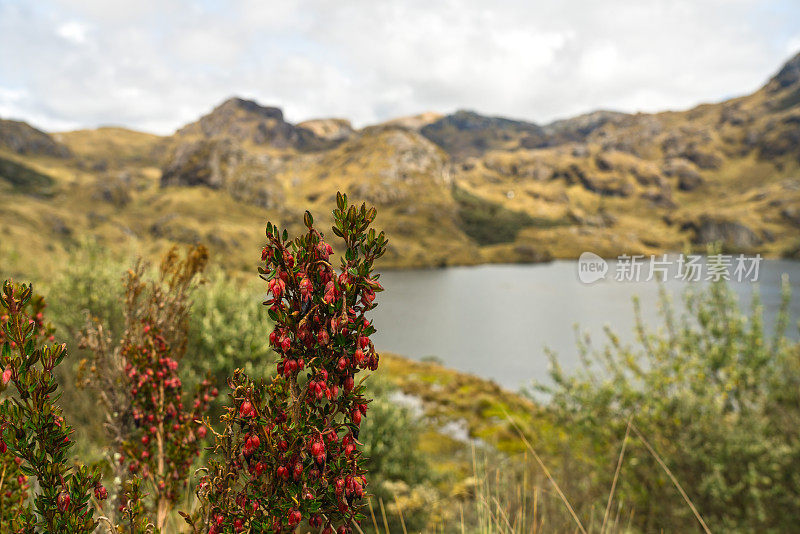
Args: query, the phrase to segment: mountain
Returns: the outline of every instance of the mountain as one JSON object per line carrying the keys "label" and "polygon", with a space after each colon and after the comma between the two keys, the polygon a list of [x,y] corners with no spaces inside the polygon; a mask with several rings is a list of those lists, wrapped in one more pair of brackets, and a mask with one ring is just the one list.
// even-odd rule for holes
{"label": "mountain", "polygon": [[498,117],[486,117],[471,111],[460,110],[424,126],[421,131],[425,136],[440,146],[455,159],[463,159],[469,156],[478,156],[495,149],[512,150],[516,148],[534,148],[542,145],[545,139],[544,130],[535,124]]}
{"label": "mountain", "polygon": [[291,124],[280,109],[233,97],[168,137],[115,128],[48,134],[18,121],[0,121],[0,188],[8,200],[0,205],[0,225],[8,238],[0,243],[0,263],[17,256],[23,269],[37,253],[47,254],[89,233],[115,249],[134,246],[151,253],[175,242],[207,242],[231,268],[250,270],[268,217],[299,231],[303,211],[309,208],[324,225],[338,189],[379,207],[379,221],[393,239],[384,267],[411,267],[574,258],[587,249],[605,256],[705,249],[710,242],[721,242],[725,250],[800,257],[800,54],[785,64],[761,89],[749,95],[685,110],[651,114],[598,111],[542,125],[463,110],[445,116],[430,112],[357,129],[343,118],[327,118]]}
{"label": "mountain", "polygon": [[276,107],[265,107],[253,101],[234,97],[223,102],[198,120],[179,129],[175,136],[184,139],[231,139],[241,143],[248,147],[271,147],[281,149],[291,148],[300,149],[317,149],[329,146],[329,139],[316,135],[313,128],[295,126],[285,121],[282,110]]}
{"label": "mountain", "polygon": [[31,126],[24,122],[20,121],[0,119],[0,147],[16,154],[30,156],[46,156],[62,158],[70,156],[69,150],[63,145],[57,142],[48,134]]}

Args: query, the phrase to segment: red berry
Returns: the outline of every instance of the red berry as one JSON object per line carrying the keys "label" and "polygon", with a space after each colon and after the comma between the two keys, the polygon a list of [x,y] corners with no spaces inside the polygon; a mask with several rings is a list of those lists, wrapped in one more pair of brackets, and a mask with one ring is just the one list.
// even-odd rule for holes
{"label": "red berry", "polygon": [[239,413],[243,417],[252,417],[254,414],[254,410],[252,405],[250,401],[245,400],[240,407]]}
{"label": "red berry", "polygon": [[354,378],[351,376],[347,376],[344,382],[344,387],[345,393],[350,393],[354,388]]}
{"label": "red berry", "polygon": [[324,346],[328,344],[329,340],[329,336],[327,330],[323,329],[318,334],[317,339],[319,344]]}
{"label": "red berry", "polygon": [[294,526],[301,522],[302,516],[301,512],[297,510],[290,510],[288,518],[288,522],[290,526]]}
{"label": "red berry", "polygon": [[57,495],[56,500],[57,506],[60,511],[65,512],[67,511],[70,505],[71,499],[69,494],[66,491],[62,491]]}

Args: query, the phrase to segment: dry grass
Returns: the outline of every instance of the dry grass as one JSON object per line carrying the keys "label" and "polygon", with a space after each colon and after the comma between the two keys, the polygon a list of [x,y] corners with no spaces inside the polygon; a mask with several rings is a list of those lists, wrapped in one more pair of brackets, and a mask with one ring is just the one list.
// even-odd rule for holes
{"label": "dry grass", "polygon": [[[56,180],[53,197],[45,199],[10,191],[0,211],[6,249],[16,251],[22,269],[34,269],[42,254],[60,252],[77,237],[91,235],[116,250],[140,249],[149,255],[160,252],[171,242],[203,242],[232,270],[251,270],[261,241],[263,224],[268,218],[289,226],[299,221],[307,207],[323,220],[337,189],[379,206],[379,222],[391,237],[392,245],[381,266],[398,268],[523,261],[545,257],[574,258],[587,249],[605,256],[684,250],[693,234],[683,226],[709,213],[746,225],[764,239],[758,250],[768,256],[779,256],[797,247],[797,223],[782,215],[783,209],[800,207],[800,191],[796,182],[800,162],[791,154],[762,159],[744,135],[751,131],[779,135],[794,110],[769,107],[770,99],[781,99],[762,90],[747,97],[685,111],[640,116],[618,124],[609,123],[585,138],[585,143],[525,149],[516,134],[477,157],[463,161],[451,158],[416,130],[384,125],[367,128],[340,144],[314,153],[243,142],[242,148],[263,161],[247,186],[268,187],[277,194],[270,208],[260,208],[246,199],[235,201],[227,191],[198,188],[159,188],[160,169],[172,148],[199,135],[161,137],[113,127],[53,134],[73,152],[74,158],[23,157],[0,148],[0,156],[25,165]],[[507,211],[525,216],[513,242],[483,246],[467,236],[453,192],[453,185]],[[693,148],[720,161],[708,167],[687,163],[703,180],[696,191],[680,191],[675,177],[663,170],[666,161]],[[585,181],[603,184],[626,184],[626,197],[610,196],[590,190]],[[120,202],[107,190],[124,176],[127,201]],[[750,114],[747,128],[724,119],[731,112]],[[666,203],[653,203],[652,196],[661,192],[670,197]],[[154,225],[166,226],[167,232],[152,232]]]}
{"label": "dry grass", "polygon": [[[471,471],[469,475],[468,492],[448,504],[456,508],[456,512],[445,518],[434,519],[423,532],[460,532],[464,534],[542,534],[546,533],[625,534],[637,532],[633,526],[636,511],[618,499],[615,492],[619,482],[625,475],[626,451],[632,439],[639,440],[674,485],[677,495],[682,498],[697,520],[698,526],[707,534],[712,532],[700,513],[666,463],[637,427],[631,417],[622,440],[605,508],[590,507],[588,512],[585,503],[581,503],[583,512],[579,514],[568,496],[568,489],[561,486],[514,416],[506,413],[506,420],[524,447],[524,451],[510,455],[499,454],[483,447],[471,446]],[[407,534],[402,509],[397,502],[391,513],[400,520],[401,528],[390,530],[388,506],[381,500],[369,503],[369,514],[362,530],[379,534]]]}

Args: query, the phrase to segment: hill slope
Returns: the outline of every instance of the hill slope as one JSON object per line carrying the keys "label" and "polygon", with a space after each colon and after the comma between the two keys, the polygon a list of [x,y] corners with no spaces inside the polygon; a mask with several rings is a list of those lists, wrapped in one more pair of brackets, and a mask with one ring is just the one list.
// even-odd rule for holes
{"label": "hill slope", "polygon": [[635,114],[600,111],[543,125],[461,111],[445,116],[427,113],[356,130],[344,119],[319,119],[294,125],[286,121],[280,109],[237,98],[226,100],[209,113],[166,138],[113,127],[49,135],[19,121],[0,121],[0,158],[3,162],[5,200],[0,207],[2,267],[23,269],[33,264],[34,254],[61,249],[84,235],[92,235],[114,248],[154,252],[173,242],[204,241],[234,268],[251,269],[262,239],[263,224],[268,218],[296,225],[307,207],[325,219],[337,189],[378,206],[381,225],[391,234],[393,244],[383,266],[403,267],[574,258],[586,249],[608,256],[704,248],[710,241],[721,241],[728,251],[760,252],[772,256],[797,256],[800,246],[800,58],[798,54],[754,94],[678,112]]}

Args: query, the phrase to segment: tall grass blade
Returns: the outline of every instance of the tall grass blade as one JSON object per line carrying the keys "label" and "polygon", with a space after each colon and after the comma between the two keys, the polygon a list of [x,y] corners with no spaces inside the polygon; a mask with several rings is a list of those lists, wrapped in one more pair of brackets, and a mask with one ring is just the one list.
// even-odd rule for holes
{"label": "tall grass blade", "polygon": [[625,451],[630,432],[632,420],[632,416],[630,415],[626,429],[613,479],[601,527],[600,534],[604,534],[613,499],[619,475],[623,461]]}
{"label": "tall grass blade", "polygon": [[548,479],[567,508],[576,523],[578,531],[584,534],[588,533],[571,505],[559,486],[553,478],[542,460],[524,435],[519,426],[510,414],[504,409],[505,416],[515,429],[518,434],[541,468]]}
{"label": "tall grass blade", "polygon": [[649,443],[635,425],[631,424],[631,428],[672,481],[704,530],[707,534],[711,534],[710,530],[694,505],[680,484],[666,464]]}

